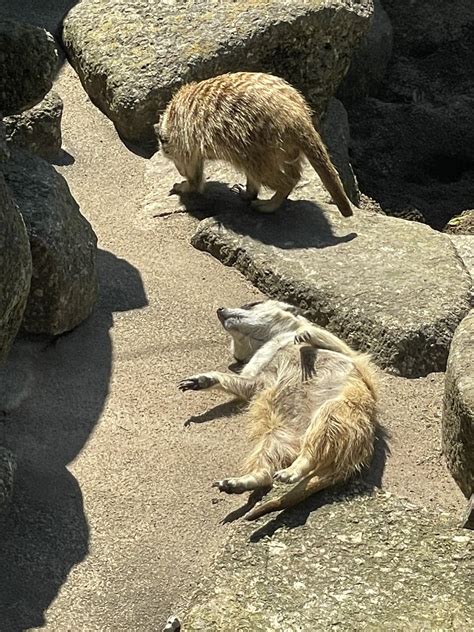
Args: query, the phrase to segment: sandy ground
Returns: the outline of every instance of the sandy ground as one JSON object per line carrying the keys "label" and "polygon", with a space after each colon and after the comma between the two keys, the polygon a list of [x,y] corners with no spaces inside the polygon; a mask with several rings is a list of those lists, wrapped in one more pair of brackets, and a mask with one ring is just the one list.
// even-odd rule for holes
{"label": "sandy ground", "polygon": [[[151,186],[149,163],[131,154],[120,142],[111,123],[91,105],[72,69],[65,65],[55,86],[64,100],[62,173],[99,238],[100,300],[94,315],[78,329],[49,346],[45,341],[22,341],[16,345],[11,361],[11,376],[19,376],[11,395],[19,395],[0,427],[0,439],[18,453],[20,462],[14,507],[2,537],[0,552],[0,631],[8,632],[31,629],[124,631],[159,630],[170,612],[180,612],[200,576],[233,527],[220,522],[243,500],[218,494],[209,485],[214,479],[235,473],[245,448],[243,415],[234,413],[218,394],[180,394],[175,385],[180,378],[206,368],[225,368],[229,362],[227,341],[215,318],[215,309],[222,304],[237,305],[260,294],[235,271],[190,247],[189,240],[197,221],[184,213],[161,219],[153,218],[152,207],[177,207],[178,200],[164,197],[176,176],[171,166],[162,165],[163,181]],[[390,435],[391,456],[385,459],[380,448],[371,476],[378,481],[385,464],[384,486],[423,505],[442,507],[456,520],[464,501],[445,469],[438,447],[443,380],[440,374],[410,381],[383,375],[381,394],[381,420]]]}

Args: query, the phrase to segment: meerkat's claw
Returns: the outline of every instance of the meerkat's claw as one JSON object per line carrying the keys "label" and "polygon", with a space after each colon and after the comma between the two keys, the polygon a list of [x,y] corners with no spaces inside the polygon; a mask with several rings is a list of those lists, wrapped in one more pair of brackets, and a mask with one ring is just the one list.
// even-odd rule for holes
{"label": "meerkat's claw", "polygon": [[199,387],[199,382],[197,378],[189,378],[181,381],[178,385],[179,390],[183,392],[189,390],[199,390],[200,386]]}
{"label": "meerkat's claw", "polygon": [[199,390],[206,389],[216,384],[217,380],[213,377],[209,375],[204,374],[194,376],[184,379],[179,382],[178,387],[181,391],[194,390]]}
{"label": "meerkat's claw", "polygon": [[244,185],[240,184],[241,183],[237,183],[233,185],[230,190],[234,193],[238,194],[240,196],[246,192]]}
{"label": "meerkat's claw", "polygon": [[232,192],[238,194],[241,199],[245,201],[252,201],[257,198],[258,192],[253,190],[249,191],[248,187],[238,183],[232,186],[231,189]]}
{"label": "meerkat's claw", "polygon": [[309,342],[311,338],[311,333],[307,330],[295,335],[294,342],[296,344],[302,344],[307,343]]}

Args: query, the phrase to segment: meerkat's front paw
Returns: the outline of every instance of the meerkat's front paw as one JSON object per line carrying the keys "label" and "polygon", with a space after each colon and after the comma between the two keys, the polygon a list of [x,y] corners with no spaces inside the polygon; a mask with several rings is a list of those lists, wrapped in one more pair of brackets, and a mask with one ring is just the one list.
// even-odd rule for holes
{"label": "meerkat's front paw", "polygon": [[181,391],[196,390],[201,390],[206,389],[216,384],[218,382],[214,377],[204,374],[201,375],[193,376],[182,380],[179,382],[178,387]]}
{"label": "meerkat's front paw", "polygon": [[291,467],[282,470],[276,471],[273,476],[273,480],[284,483],[291,484],[299,482],[303,478],[299,472],[295,471]]}
{"label": "meerkat's front paw", "polygon": [[299,332],[299,333],[295,335],[294,342],[296,344],[302,344],[309,343],[311,340],[311,332],[307,330],[304,330]]}

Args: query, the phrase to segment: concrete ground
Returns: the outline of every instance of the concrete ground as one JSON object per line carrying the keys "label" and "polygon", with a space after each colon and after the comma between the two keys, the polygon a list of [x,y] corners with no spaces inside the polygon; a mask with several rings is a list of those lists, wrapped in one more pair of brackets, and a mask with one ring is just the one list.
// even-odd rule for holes
{"label": "concrete ground", "polygon": [[[8,410],[0,429],[0,440],[19,455],[19,470],[12,514],[4,528],[0,546],[0,631],[7,632],[44,628],[51,631],[159,631],[170,613],[180,613],[197,582],[227,538],[233,525],[220,524],[224,517],[243,502],[239,498],[215,494],[210,482],[235,472],[244,449],[243,418],[217,394],[181,394],[175,386],[180,378],[202,369],[228,366],[228,343],[214,315],[218,305],[237,305],[260,295],[234,269],[227,268],[188,244],[197,220],[184,213],[156,219],[154,211],[176,210],[179,201],[165,196],[176,177],[173,167],[164,163],[157,169],[122,146],[111,123],[92,106],[72,70],[66,63],[55,85],[64,100],[63,145],[65,151],[58,167],[99,237],[100,301],[92,317],[78,329],[51,345],[44,341],[18,341],[8,367],[13,386],[7,396]],[[391,433],[392,456],[385,462],[380,450],[373,478],[379,481],[385,464],[385,485],[419,504],[441,506],[455,518],[464,502],[446,471],[440,454],[438,434],[443,380],[442,374],[412,381],[385,376],[382,391],[382,421]],[[163,175],[155,184],[149,173]]]}

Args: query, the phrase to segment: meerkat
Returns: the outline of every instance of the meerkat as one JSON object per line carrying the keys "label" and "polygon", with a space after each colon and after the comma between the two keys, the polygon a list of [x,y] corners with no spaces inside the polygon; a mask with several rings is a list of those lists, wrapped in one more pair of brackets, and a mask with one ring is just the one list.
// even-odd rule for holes
{"label": "meerkat", "polygon": [[336,336],[306,319],[296,308],[281,302],[271,300],[235,308],[219,308],[217,315],[223,327],[232,337],[231,350],[236,360],[245,364],[240,374],[212,371],[183,379],[178,386],[183,391],[216,388],[249,402],[248,415],[251,452],[244,462],[242,475],[218,480],[213,485],[223,492],[238,493],[253,490],[269,491],[274,481],[295,485],[290,491],[278,498],[265,502],[248,513],[245,518],[251,520],[271,512],[291,507],[318,491],[346,480],[370,462],[373,453],[376,425],[377,390],[375,369],[368,355],[356,352]]}
{"label": "meerkat", "polygon": [[[237,185],[233,188],[259,212],[271,213],[280,208],[301,178],[303,156],[307,157],[344,217],[352,216],[353,211],[337,171],[318,132],[313,125],[311,110],[301,93],[283,79],[266,73],[236,72],[222,75],[198,82],[192,82],[181,87],[168,104],[159,122],[154,128],[164,155],[173,161],[178,171],[186,180],[173,186],[172,193],[204,192],[204,160],[225,160],[246,175],[246,186]],[[262,185],[276,191],[269,200],[257,199]]]}

